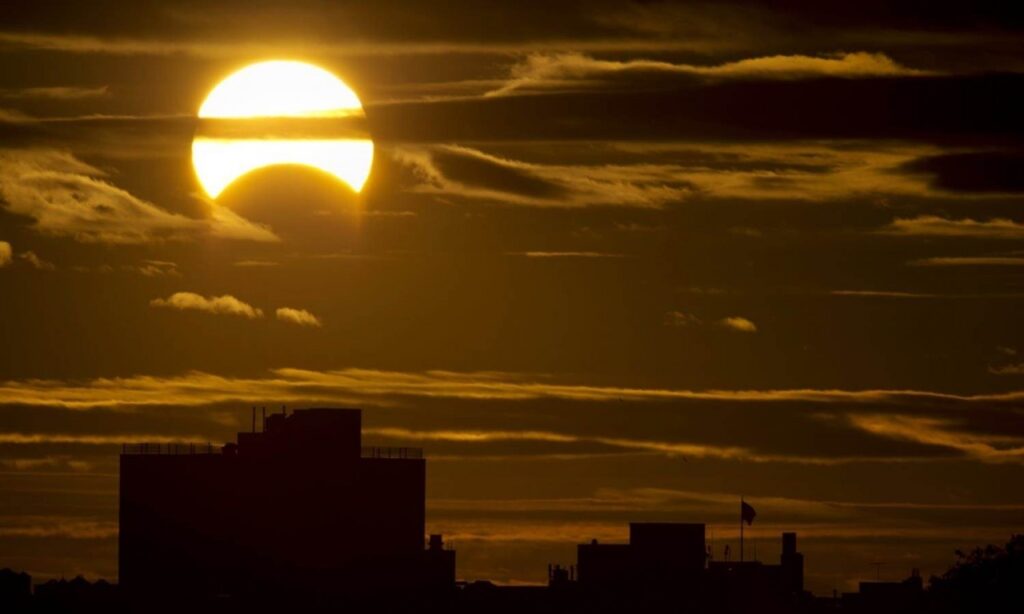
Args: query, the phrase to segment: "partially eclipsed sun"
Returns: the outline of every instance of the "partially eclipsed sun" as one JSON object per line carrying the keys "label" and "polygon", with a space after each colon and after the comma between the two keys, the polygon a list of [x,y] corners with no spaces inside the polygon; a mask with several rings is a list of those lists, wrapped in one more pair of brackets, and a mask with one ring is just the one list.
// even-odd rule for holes
{"label": "partially eclipsed sun", "polygon": [[362,126],[365,118],[359,98],[344,82],[326,70],[306,63],[291,61],[269,61],[250,65],[227,77],[212,90],[199,109],[200,125],[193,143],[193,164],[200,184],[210,197],[217,198],[234,180],[256,169],[277,164],[298,164],[317,168],[333,176],[359,193],[367,180],[373,160],[373,145]]}

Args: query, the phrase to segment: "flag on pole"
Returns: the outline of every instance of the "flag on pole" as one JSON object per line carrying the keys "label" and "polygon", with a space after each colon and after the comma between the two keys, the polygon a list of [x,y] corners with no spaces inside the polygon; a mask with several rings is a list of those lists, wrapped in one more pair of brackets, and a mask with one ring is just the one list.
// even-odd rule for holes
{"label": "flag on pole", "polygon": [[752,506],[741,500],[741,518],[748,526],[752,524],[756,515],[756,511]]}

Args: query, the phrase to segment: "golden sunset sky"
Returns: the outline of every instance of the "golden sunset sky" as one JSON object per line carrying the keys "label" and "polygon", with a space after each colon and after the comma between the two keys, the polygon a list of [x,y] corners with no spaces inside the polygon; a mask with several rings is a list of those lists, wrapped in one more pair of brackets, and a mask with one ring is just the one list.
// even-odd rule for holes
{"label": "golden sunset sky", "polygon": [[[117,455],[124,441],[227,441],[249,426],[249,407],[351,406],[364,408],[365,441],[424,447],[428,455],[428,528],[455,544],[460,578],[540,583],[549,562],[572,563],[578,541],[625,539],[629,520],[707,521],[717,555],[736,539],[740,494],[759,511],[747,535],[763,560],[777,560],[781,530],[799,531],[810,590],[824,594],[876,576],[900,580],[914,567],[937,574],[953,561],[953,549],[1006,540],[1024,519],[1024,147],[1024,41],[1021,18],[997,3],[860,3],[480,2],[27,2],[0,5],[0,566],[26,570],[39,579],[77,574],[116,579]],[[197,179],[191,155],[201,104],[218,83],[246,65],[269,60],[304,61],[336,75],[357,94],[366,115],[343,125],[301,124],[308,140],[366,133],[374,142],[369,180],[359,193],[319,169],[275,165],[243,175],[212,200]]]}

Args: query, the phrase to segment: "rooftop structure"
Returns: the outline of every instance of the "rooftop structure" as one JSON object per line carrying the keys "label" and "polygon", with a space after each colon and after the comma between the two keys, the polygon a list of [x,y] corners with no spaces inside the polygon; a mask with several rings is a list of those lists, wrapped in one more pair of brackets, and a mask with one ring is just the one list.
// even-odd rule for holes
{"label": "rooftop structure", "polygon": [[119,560],[121,585],[128,592],[152,596],[184,593],[242,595],[300,590],[342,593],[392,588],[417,589],[454,584],[454,551],[444,549],[438,535],[425,550],[425,461],[421,450],[408,448],[365,448],[361,446],[361,411],[354,409],[305,409],[267,416],[260,431],[249,432],[239,433],[237,443],[214,446],[136,444],[124,447],[121,457]]}

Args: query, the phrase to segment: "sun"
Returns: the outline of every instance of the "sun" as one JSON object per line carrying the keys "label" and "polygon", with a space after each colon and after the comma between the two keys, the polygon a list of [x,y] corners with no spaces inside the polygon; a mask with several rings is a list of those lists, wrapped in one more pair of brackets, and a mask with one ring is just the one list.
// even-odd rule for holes
{"label": "sun", "polygon": [[362,190],[372,167],[374,147],[365,130],[365,116],[359,97],[341,79],[324,69],[304,62],[275,60],[252,64],[228,76],[209,93],[198,112],[200,122],[192,149],[193,165],[201,187],[214,200],[234,181],[253,170],[277,164],[296,164],[314,167],[335,177],[358,193]]}

